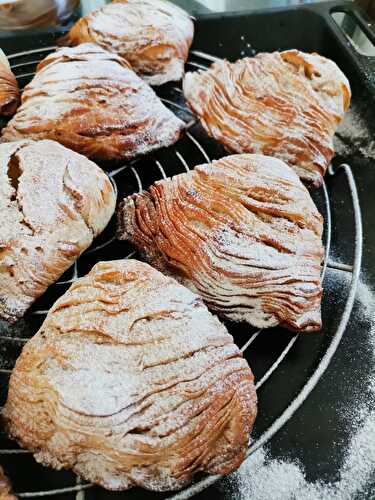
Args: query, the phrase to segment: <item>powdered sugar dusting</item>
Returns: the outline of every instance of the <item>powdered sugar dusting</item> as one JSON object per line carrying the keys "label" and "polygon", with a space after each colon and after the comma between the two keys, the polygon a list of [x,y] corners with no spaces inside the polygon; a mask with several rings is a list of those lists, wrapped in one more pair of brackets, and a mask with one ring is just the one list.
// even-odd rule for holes
{"label": "powdered sugar dusting", "polygon": [[184,72],[184,66],[193,37],[194,27],[190,18],[186,12],[172,3],[161,0],[123,0],[110,3],[79,20],[66,37],[67,44],[74,45],[88,41],[98,44],[104,48],[120,55],[129,61],[136,72],[152,85],[160,85],[169,81],[181,80]]}
{"label": "powdered sugar dusting", "polygon": [[96,160],[117,160],[128,159],[172,144],[177,141],[184,126],[183,122],[178,118],[164,105],[151,88],[135,73],[124,59],[93,44],[86,43],[72,48],[62,48],[46,57],[39,65],[35,76],[23,93],[22,104],[13,118],[2,131],[2,141],[6,142],[24,138],[39,139],[47,138],[55,140],[72,149]]}
{"label": "powdered sugar dusting", "polygon": [[32,303],[45,292],[48,287],[57,280],[104,229],[114,212],[116,200],[112,186],[104,172],[86,158],[71,151],[52,141],[21,141],[0,145],[0,176],[1,180],[0,195],[0,225],[1,229],[0,276],[0,317],[11,321],[21,317]]}
{"label": "powdered sugar dusting", "polygon": [[198,166],[192,171],[155,183],[148,192],[131,196],[125,200],[119,215],[119,236],[132,242],[152,264],[162,271],[172,273],[186,285],[199,293],[210,308],[227,319],[247,322],[259,328],[276,325],[282,323],[293,329],[305,331],[320,329],[320,265],[323,253],[321,241],[322,220],[308,192],[294,172],[280,160],[260,155],[243,154],[226,157],[208,164]]}
{"label": "powdered sugar dusting", "polygon": [[350,86],[345,76],[333,62],[314,54],[307,54],[294,50],[284,52],[263,53],[251,58],[243,58],[232,64],[225,60],[216,62],[206,71],[200,71],[186,74],[183,85],[185,98],[192,109],[199,117],[206,131],[231,151],[239,153],[257,153],[277,157],[288,163],[300,177],[316,185],[320,185],[324,174],[334,153],[332,139],[337,126],[341,121],[350,101]]}
{"label": "powdered sugar dusting", "polygon": [[363,115],[367,111],[355,102],[354,101],[345,117],[343,122],[339,127],[334,138],[334,142],[336,154],[345,157],[352,156],[362,156],[369,159],[375,160],[375,135],[369,131],[368,123],[371,123],[372,119],[365,120]]}
{"label": "powdered sugar dusting", "polygon": [[54,304],[40,330],[26,345],[11,376],[8,400],[3,412],[11,434],[43,464],[58,468],[71,468],[86,479],[110,489],[125,489],[137,485],[160,491],[184,486],[198,470],[224,474],[236,469],[244,457],[256,411],[256,396],[251,371],[225,327],[209,312],[201,300],[190,291],[143,263],[131,260],[98,263],[89,274],[75,282],[67,293]]}
{"label": "powdered sugar dusting", "polygon": [[[306,500],[351,500],[364,492],[374,479],[375,459],[375,310],[375,292],[365,282],[360,281],[357,292],[358,310],[363,320],[370,324],[370,331],[367,341],[368,352],[372,355],[372,361],[368,367],[369,373],[369,384],[362,389],[369,396],[353,402],[350,407],[341,410],[345,412],[347,419],[347,423],[352,429],[352,437],[339,473],[339,477],[336,481],[329,483],[321,481],[313,482],[308,482],[301,463],[287,459],[281,460],[273,459],[265,447],[258,449],[241,468],[229,479],[223,481],[223,493],[225,499],[238,500],[291,500],[296,498]],[[339,284],[328,283],[328,287],[337,286],[343,286],[343,282],[349,285],[350,275],[341,272]],[[359,341],[364,341],[358,331]]]}

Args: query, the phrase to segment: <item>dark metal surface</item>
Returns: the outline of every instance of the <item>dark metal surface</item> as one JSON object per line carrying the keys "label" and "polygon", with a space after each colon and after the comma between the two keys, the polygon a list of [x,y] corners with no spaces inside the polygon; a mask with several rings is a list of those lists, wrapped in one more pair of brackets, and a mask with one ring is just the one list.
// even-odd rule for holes
{"label": "dark metal surface", "polygon": [[[259,389],[259,415],[254,432],[254,440],[265,438],[288,406],[311,389],[309,382],[323,361],[327,370],[315,389],[290,420],[283,422],[282,428],[268,444],[271,455],[277,457],[292,455],[300,460],[311,479],[333,480],[341,463],[350,434],[343,424],[344,419],[338,408],[350,404],[364,392],[358,377],[365,379],[368,369],[362,343],[357,330],[361,327],[361,335],[365,337],[367,328],[355,314],[347,326],[359,268],[361,238],[355,240],[358,223],[358,210],[353,182],[357,183],[364,221],[364,272],[368,280],[375,284],[375,271],[372,265],[375,255],[375,237],[372,228],[372,192],[374,188],[375,161],[360,154],[354,143],[351,155],[337,158],[337,163],[349,162],[354,174],[353,180],[349,171],[340,171],[326,177],[326,190],[313,191],[313,197],[326,221],[325,244],[331,236],[331,256],[327,261],[325,284],[334,279],[343,283],[336,288],[328,288],[323,299],[323,333],[297,336],[279,329],[257,332],[245,325],[227,325],[239,346],[247,346],[245,354],[255,374]],[[246,55],[253,55],[254,51],[296,48],[307,51],[317,51],[335,60],[349,76],[353,89],[353,100],[367,126],[369,137],[374,133],[374,112],[369,103],[373,102],[372,84],[364,79],[374,61],[361,59],[329,16],[329,8],[338,8],[337,2],[300,9],[295,8],[220,17],[216,15],[197,20],[197,32],[187,70],[210,64],[206,54],[233,59]],[[225,151],[205,134],[192,115],[185,107],[179,86],[167,85],[157,91],[166,104],[188,124],[188,133],[173,147],[109,172],[119,192],[119,198],[144,188],[159,178],[180,173],[201,163],[224,155]],[[17,325],[8,329],[2,326],[0,334],[10,338],[0,340],[0,367],[2,404],[5,399],[9,373],[25,339],[35,333],[49,307],[68,287],[72,280],[87,273],[96,261],[124,257],[132,254],[132,248],[124,242],[112,241],[114,222],[77,263],[33,308],[33,312]],[[2,434],[0,438],[0,460],[13,480],[15,491],[24,497],[57,494],[59,498],[73,499],[79,489],[79,498],[104,498],[116,496],[99,488],[77,485],[75,476],[67,472],[56,472],[38,466],[29,454],[21,452]],[[57,35],[51,31],[47,33],[0,37],[0,46],[8,54],[13,54],[10,61],[22,85],[27,83],[35,70],[35,64],[49,51],[41,52],[39,48],[53,46]],[[129,498],[163,498],[167,496],[136,490],[120,495]],[[223,495],[220,485],[213,485],[196,498],[219,498]],[[348,348],[358,354],[348,357]],[[185,498],[195,491],[188,489]],[[327,363],[337,347],[333,360]]]}

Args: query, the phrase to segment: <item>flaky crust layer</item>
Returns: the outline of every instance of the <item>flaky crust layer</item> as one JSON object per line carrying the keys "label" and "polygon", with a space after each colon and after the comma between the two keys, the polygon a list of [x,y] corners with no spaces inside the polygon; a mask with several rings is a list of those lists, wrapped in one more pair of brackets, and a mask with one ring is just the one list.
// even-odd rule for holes
{"label": "flaky crust layer", "polygon": [[256,395],[251,371],[225,327],[209,312],[199,297],[146,264],[131,260],[106,262],[96,264],[89,274],[72,285],[68,292],[55,303],[38,333],[26,344],[11,376],[8,399],[4,411],[8,431],[42,463],[57,468],[70,468],[87,480],[113,490],[120,490],[138,486],[159,491],[180,488],[188,482],[197,470],[224,475],[238,467],[244,458],[256,412]]}
{"label": "flaky crust layer", "polygon": [[323,249],[321,239],[323,222],[307,190],[293,171],[279,159],[258,155],[243,154],[230,156],[196,168],[188,173],[154,183],[149,191],[127,197],[120,207],[118,217],[118,238],[131,241],[150,263],[162,271],[171,273],[192,289],[199,293],[210,308],[225,318],[236,321],[246,321],[257,327],[263,328],[281,324],[292,330],[303,331],[317,330],[321,328],[320,304],[322,295],[320,272]]}
{"label": "flaky crust layer", "polygon": [[199,71],[186,74],[183,85],[185,98],[192,110],[196,113],[207,132],[231,151],[239,153],[257,153],[277,157],[291,166],[301,178],[316,186],[321,185],[324,174],[334,154],[333,137],[336,130],[350,104],[351,92],[349,82],[334,62],[316,54],[308,54],[295,50],[282,52],[262,53],[252,58],[243,58],[232,64],[225,60],[214,63],[208,71]]}
{"label": "flaky crust layer", "polygon": [[16,114],[2,132],[2,142],[18,140],[23,138],[56,140],[69,148],[95,160],[108,161],[128,160],[134,157],[171,144],[177,141],[184,126],[183,122],[167,109],[149,86],[135,73],[124,59],[93,44],[84,44],[73,48],[62,48],[46,57],[38,66],[36,76],[25,89],[22,96],[22,103]]}
{"label": "flaky crust layer", "polygon": [[10,116],[15,113],[20,101],[20,93],[17,81],[11,69],[8,61],[3,51],[0,48],[0,114],[6,116]]}
{"label": "flaky crust layer", "polygon": [[136,72],[151,85],[160,85],[169,81],[176,81],[181,79],[184,73],[184,65],[187,59],[194,32],[193,22],[187,13],[172,3],[162,0],[116,0],[92,12],[78,21],[60,43],[71,46],[89,42],[95,43],[106,49],[116,53],[128,60]]}
{"label": "flaky crust layer", "polygon": [[35,300],[66,271],[84,250],[90,246],[93,240],[106,226],[114,212],[116,200],[113,188],[108,178],[100,168],[86,158],[65,148],[56,142],[46,140],[37,142],[23,141],[0,145],[0,318],[10,321],[14,321],[21,317]]}

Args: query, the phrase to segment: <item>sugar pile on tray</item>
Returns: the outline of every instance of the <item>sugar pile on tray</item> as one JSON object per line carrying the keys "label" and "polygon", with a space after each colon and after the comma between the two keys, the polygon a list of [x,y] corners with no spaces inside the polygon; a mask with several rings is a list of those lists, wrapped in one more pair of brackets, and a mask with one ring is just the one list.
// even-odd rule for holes
{"label": "sugar pile on tray", "polygon": [[[352,434],[339,475],[339,479],[333,483],[319,482],[308,482],[301,463],[286,459],[284,460],[274,459],[267,453],[267,447],[260,448],[241,467],[237,472],[222,482],[223,493],[226,500],[293,500],[297,499],[306,500],[351,500],[358,497],[374,479],[375,469],[375,292],[368,287],[364,282],[360,282],[357,293],[358,308],[364,320],[370,324],[370,332],[367,340],[368,344],[366,348],[372,353],[372,365],[368,367],[370,372],[368,389],[369,397],[362,403],[353,402],[352,407],[345,410],[348,414],[348,419],[351,423]],[[350,274],[340,273],[344,280],[350,280]]]}

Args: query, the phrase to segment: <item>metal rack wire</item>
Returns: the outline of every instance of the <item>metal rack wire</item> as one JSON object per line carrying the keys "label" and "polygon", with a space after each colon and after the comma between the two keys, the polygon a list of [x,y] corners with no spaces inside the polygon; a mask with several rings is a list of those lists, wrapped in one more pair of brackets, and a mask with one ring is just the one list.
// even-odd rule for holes
{"label": "metal rack wire", "polygon": [[[330,201],[327,186],[323,184],[322,192],[325,208],[325,257],[321,275],[323,279],[328,267],[334,269],[351,273],[352,277],[348,296],[342,317],[329,345],[314,371],[297,396],[289,404],[282,413],[271,425],[249,448],[247,458],[271,438],[291,417],[312,391],[329,364],[342,338],[352,310],[360,273],[362,254],[362,229],[361,214],[356,185],[351,169],[348,165],[342,165],[350,190],[356,228],[354,258],[353,265],[339,263],[330,259],[332,224]],[[160,96],[164,103],[184,120],[187,128],[184,140],[188,142],[188,147],[195,151],[200,163],[211,162],[211,155],[198,136],[192,129],[199,126],[196,119],[183,102],[181,88],[177,86],[169,87],[169,94]],[[34,75],[36,64],[49,53],[54,50],[55,45],[7,55],[21,87]],[[141,191],[149,186],[143,182],[142,158],[112,170],[108,174],[117,193],[122,193],[124,184],[133,186],[133,191]],[[80,267],[81,260],[99,253],[116,242],[113,232],[108,231],[103,239],[98,239],[83,255],[54,287],[60,295],[64,293],[68,286],[81,276]],[[15,494],[21,498],[30,498],[51,496],[70,493],[80,500],[84,500],[86,489],[93,487],[77,478],[75,485],[37,491],[19,491]],[[295,334],[256,383],[256,389],[260,388],[271,378],[298,340],[299,335]],[[209,476],[171,497],[176,500],[189,498],[216,482],[221,476]],[[187,64],[192,68],[206,69],[209,64],[218,58],[200,51],[192,51],[190,59]],[[188,171],[195,166],[182,152],[178,144],[168,149],[181,172]],[[147,158],[147,164],[154,163],[158,178],[167,178],[170,174],[170,159],[166,164],[157,155],[153,158]],[[10,335],[0,335],[0,341],[21,346],[30,338]],[[0,449],[0,455],[22,455],[30,452],[16,448]],[[247,352],[261,331],[252,332],[249,339],[241,348],[242,352]],[[31,315],[42,320],[48,312],[48,307],[32,310]],[[0,376],[9,376],[11,368],[0,368]],[[337,172],[330,168],[327,176],[334,178]],[[135,255],[135,251],[129,251],[125,258],[129,258]]]}

